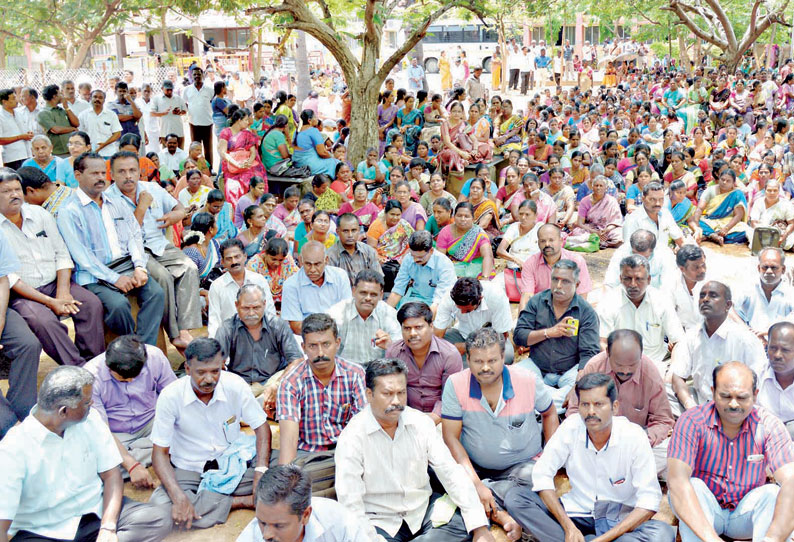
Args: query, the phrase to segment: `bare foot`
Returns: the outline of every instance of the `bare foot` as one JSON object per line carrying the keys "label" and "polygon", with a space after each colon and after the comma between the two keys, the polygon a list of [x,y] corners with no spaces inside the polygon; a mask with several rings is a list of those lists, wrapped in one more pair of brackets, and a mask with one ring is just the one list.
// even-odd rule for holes
{"label": "bare foot", "polygon": [[255,509],[255,498],[253,494],[252,495],[242,496],[237,496],[233,497],[231,509],[233,510],[240,509]]}
{"label": "bare foot", "polygon": [[519,540],[521,537],[522,530],[518,523],[504,510],[494,510],[491,514],[491,519],[496,523],[502,526],[508,539],[514,542]]}
{"label": "bare foot", "polygon": [[174,338],[170,340],[171,344],[181,353],[184,353],[184,351],[193,339],[193,336],[186,330],[181,330],[179,336]]}
{"label": "bare foot", "polygon": [[719,245],[720,246],[724,246],[724,238],[717,233],[713,233],[709,235],[708,234],[707,239]]}

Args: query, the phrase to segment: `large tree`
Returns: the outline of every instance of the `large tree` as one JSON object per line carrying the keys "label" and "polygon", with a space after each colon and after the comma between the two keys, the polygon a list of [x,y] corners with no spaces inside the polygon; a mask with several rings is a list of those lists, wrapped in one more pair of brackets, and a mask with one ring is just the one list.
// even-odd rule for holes
{"label": "large tree", "polygon": [[790,0],[750,0],[746,2],[728,2],[722,3],[718,0],[669,0],[669,4],[663,8],[672,12],[678,18],[678,23],[684,26],[698,39],[717,47],[723,54],[718,58],[732,71],[740,64],[744,55],[771,25],[777,23],[790,26],[785,20],[784,15]]}
{"label": "large tree", "polygon": [[[367,147],[376,146],[378,141],[377,118],[377,105],[380,88],[391,71],[416,45],[425,35],[429,26],[438,18],[452,9],[461,8],[485,16],[485,8],[481,0],[429,0],[407,4],[398,0],[282,0],[282,2],[250,7],[249,12],[262,12],[282,18],[282,28],[302,31],[318,40],[336,59],[346,80],[351,102],[351,136],[348,155],[354,163],[363,159]],[[409,30],[405,39],[389,57],[382,60],[380,56],[383,27],[389,18],[400,18]],[[362,27],[360,32],[350,32],[351,21],[361,21]],[[356,55],[350,41],[355,44],[360,53]]]}

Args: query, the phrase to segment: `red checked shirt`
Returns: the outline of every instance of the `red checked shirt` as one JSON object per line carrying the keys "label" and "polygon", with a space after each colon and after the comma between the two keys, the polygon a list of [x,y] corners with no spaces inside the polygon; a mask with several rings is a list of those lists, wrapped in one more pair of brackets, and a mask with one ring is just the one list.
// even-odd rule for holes
{"label": "red checked shirt", "polygon": [[366,405],[365,386],[365,374],[361,367],[337,357],[335,361],[335,369],[328,386],[324,386],[314,375],[308,361],[302,362],[285,376],[280,384],[277,396],[277,420],[291,420],[299,424],[298,449],[310,452],[327,450],[334,447],[339,435],[350,419]]}
{"label": "red checked shirt", "polygon": [[748,492],[766,483],[765,469],[769,468],[773,472],[794,460],[794,446],[783,423],[762,407],[756,406],[745,421],[737,437],[731,440],[722,432],[720,420],[713,401],[688,410],[681,416],[675,426],[668,448],[668,457],[683,461],[692,468],[692,476],[700,478],[713,493],[722,508],[733,510]]}

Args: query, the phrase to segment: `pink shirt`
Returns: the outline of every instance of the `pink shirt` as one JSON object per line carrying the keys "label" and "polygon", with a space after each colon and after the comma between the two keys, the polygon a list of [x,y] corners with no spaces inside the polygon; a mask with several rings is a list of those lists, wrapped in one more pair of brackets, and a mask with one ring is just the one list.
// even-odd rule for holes
{"label": "pink shirt", "polygon": [[[529,293],[533,295],[550,288],[550,282],[551,268],[546,262],[541,252],[530,257],[524,262],[521,272],[521,277],[518,284],[519,290],[523,293]],[[577,253],[569,251],[563,248],[561,251],[561,259],[566,259],[574,261],[579,267],[580,272],[579,277],[580,283],[577,289],[577,293],[581,295],[587,294],[592,288],[592,284],[586,263],[582,256]]]}

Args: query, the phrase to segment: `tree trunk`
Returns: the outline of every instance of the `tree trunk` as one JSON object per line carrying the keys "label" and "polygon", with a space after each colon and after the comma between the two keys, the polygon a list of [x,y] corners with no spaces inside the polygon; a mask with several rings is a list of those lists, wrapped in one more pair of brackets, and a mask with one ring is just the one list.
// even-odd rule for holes
{"label": "tree trunk", "polygon": [[0,35],[0,70],[6,69],[6,41],[7,37],[3,35]]}
{"label": "tree trunk", "polygon": [[499,90],[502,94],[506,91],[507,75],[507,46],[505,34],[504,22],[501,18],[497,23],[498,42],[500,49],[501,71],[501,76],[499,84]]}
{"label": "tree trunk", "polygon": [[691,73],[692,69],[692,64],[689,57],[687,50],[686,42],[684,36],[682,32],[678,32],[678,40],[679,54],[681,66],[687,73]]}
{"label": "tree trunk", "polygon": [[350,126],[356,129],[351,129],[348,150],[349,160],[354,164],[364,160],[367,148],[373,147],[378,148],[379,143],[377,117],[378,97],[381,83],[372,79],[367,80],[361,76],[352,81],[347,80],[351,101],[351,111]]}
{"label": "tree trunk", "polygon": [[311,87],[311,80],[309,70],[309,65],[306,36],[303,31],[297,31],[296,42],[296,50],[297,90],[296,94],[299,105],[307,97]]}
{"label": "tree trunk", "polygon": [[169,34],[168,36],[166,20],[167,8],[163,8],[160,13],[160,32],[163,40],[165,51],[169,54],[174,54],[174,51],[171,42]]}
{"label": "tree trunk", "polygon": [[777,23],[772,25],[772,30],[770,34],[770,39],[766,49],[767,54],[766,61],[766,68],[770,69],[772,68],[771,64],[772,58],[771,52],[772,48],[775,43],[777,27]]}
{"label": "tree trunk", "polygon": [[263,35],[263,30],[261,26],[258,26],[256,34],[256,44],[255,53],[253,57],[253,69],[254,79],[257,85],[259,81],[262,63],[262,51],[263,47],[262,43]]}
{"label": "tree trunk", "polygon": [[92,38],[91,40],[82,40],[76,47],[72,47],[73,53],[71,60],[66,63],[68,68],[76,69],[82,67],[90,51],[90,49],[94,42]]}

